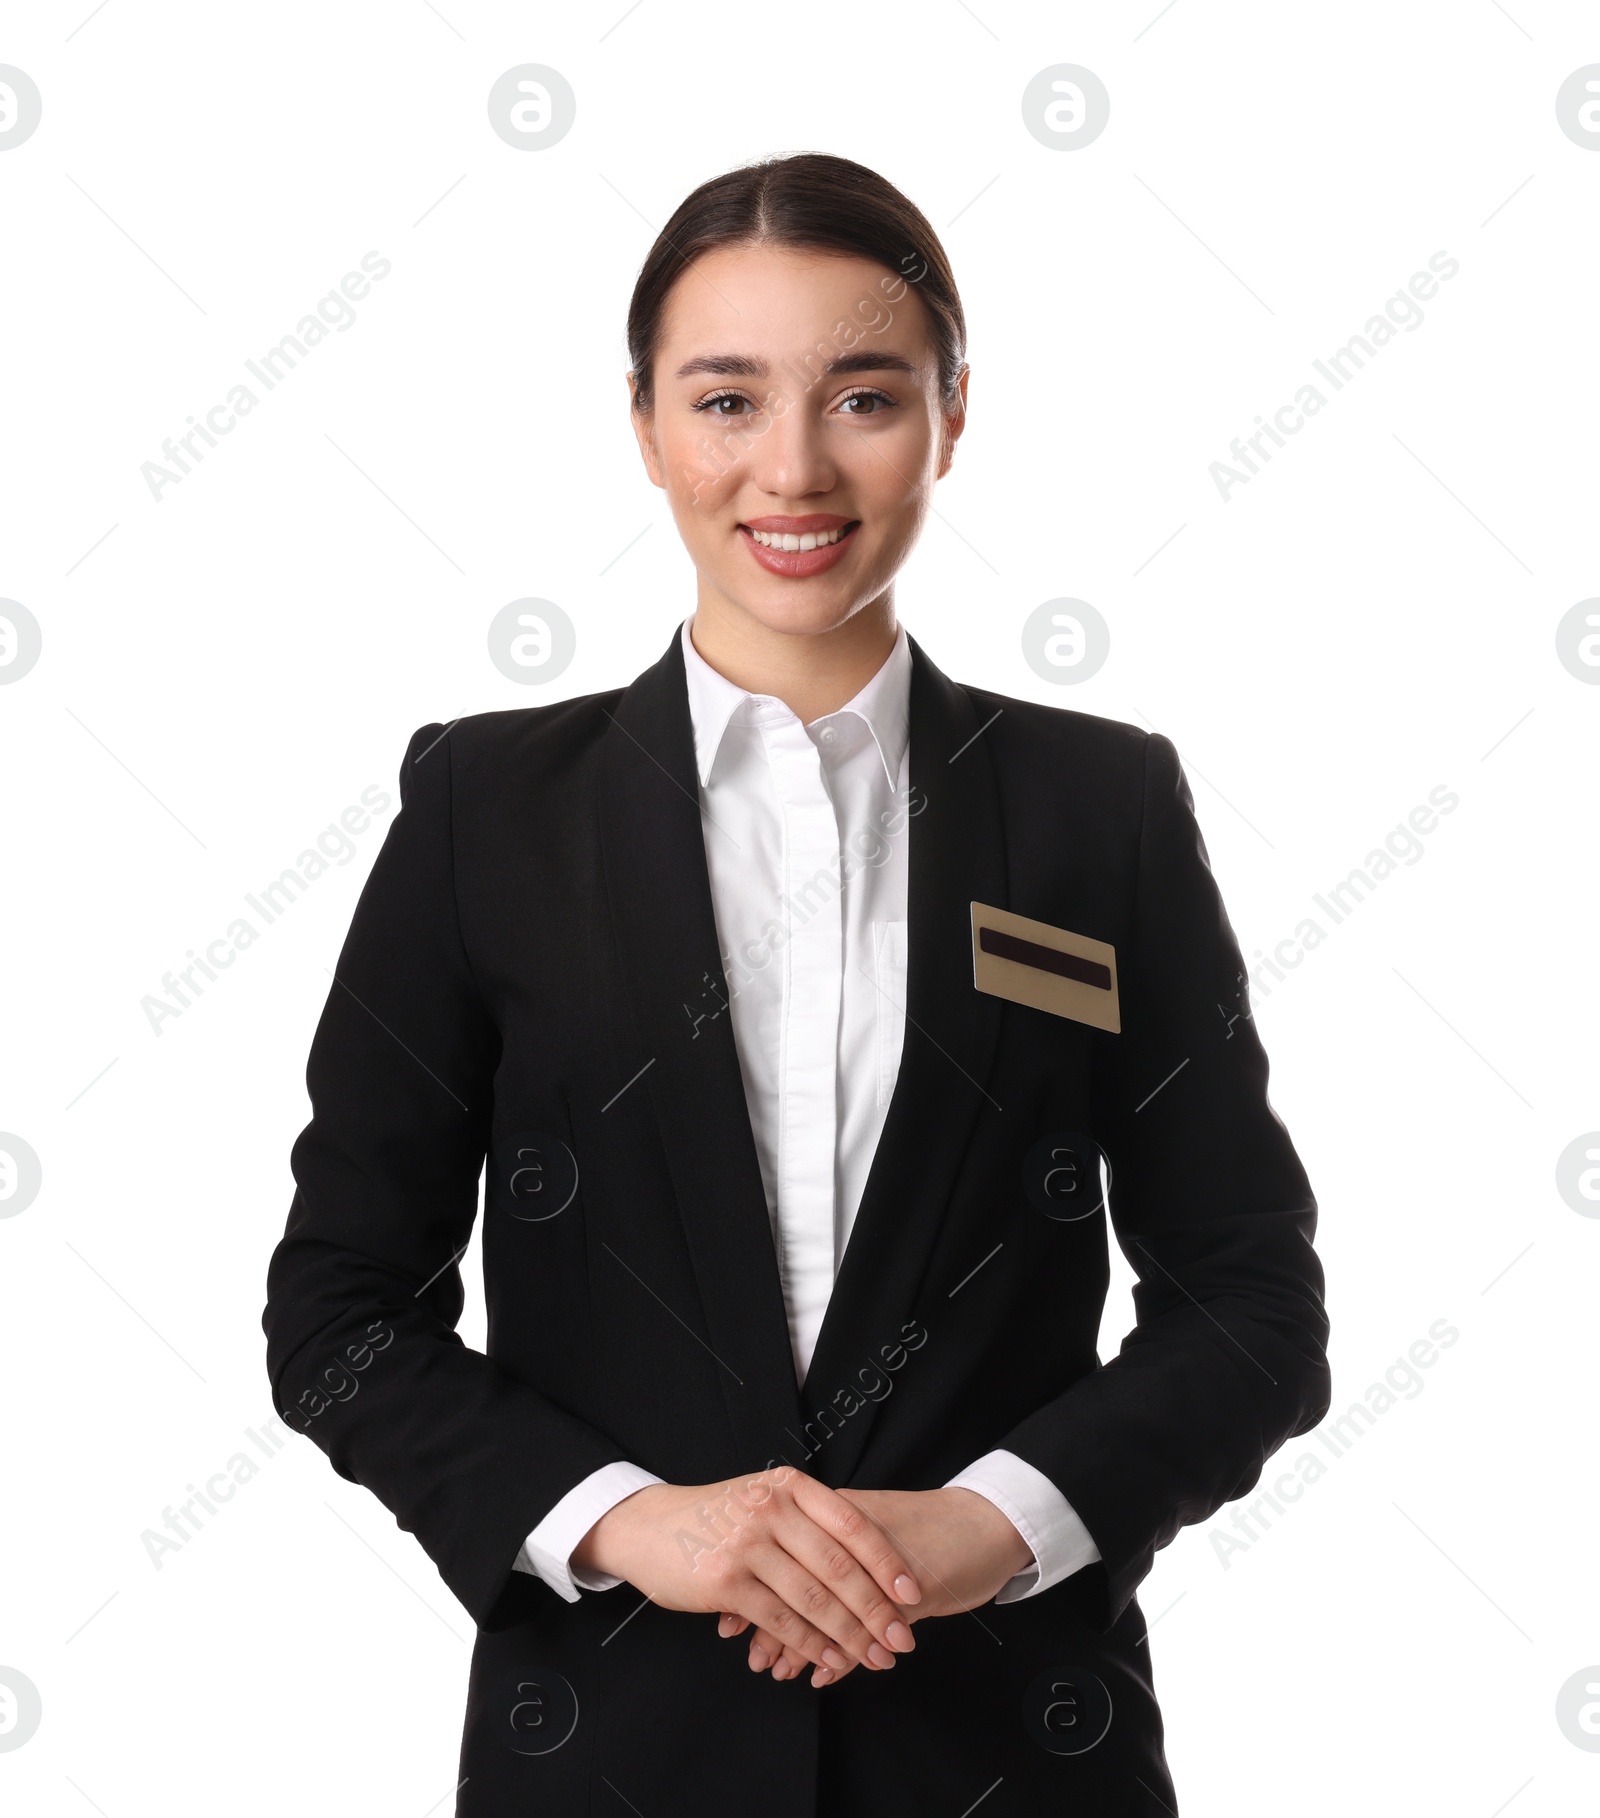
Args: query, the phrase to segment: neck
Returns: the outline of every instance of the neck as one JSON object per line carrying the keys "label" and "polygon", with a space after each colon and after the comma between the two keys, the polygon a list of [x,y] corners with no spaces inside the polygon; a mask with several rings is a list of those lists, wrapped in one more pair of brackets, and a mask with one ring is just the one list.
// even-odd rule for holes
{"label": "neck", "polygon": [[743,610],[713,598],[700,598],[689,633],[696,650],[712,668],[746,691],[780,698],[805,725],[846,705],[885,663],[899,634],[891,589],[839,625],[824,631],[790,632],[773,629]]}

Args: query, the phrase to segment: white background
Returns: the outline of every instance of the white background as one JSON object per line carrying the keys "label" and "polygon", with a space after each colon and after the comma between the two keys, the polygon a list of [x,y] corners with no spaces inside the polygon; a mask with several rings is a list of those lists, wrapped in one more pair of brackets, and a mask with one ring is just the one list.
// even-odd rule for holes
{"label": "white background", "polygon": [[[1438,784],[1460,804],[1299,969],[1255,1000],[1274,1096],[1319,1194],[1339,1412],[1442,1319],[1460,1338],[1254,1545],[1218,1558],[1228,1511],[1178,1537],[1141,1591],[1183,1814],[1440,1810],[1464,1818],[1592,1811],[1600,1765],[1557,1727],[1557,1691],[1600,1656],[1593,1550],[1595,1261],[1600,1229],[1556,1192],[1557,1155],[1600,1121],[1593,1055],[1597,691],[1557,662],[1556,622],[1596,593],[1597,156],[1558,130],[1556,89],[1600,53],[1600,19],[1574,0],[1028,6],[997,0],[770,11],[726,0],[532,8],[474,0],[268,6],[10,1],[0,49],[43,93],[39,131],[0,159],[1,587],[43,626],[40,664],[0,698],[6,870],[0,1122],[42,1157],[40,1197],[0,1227],[0,1373],[6,1415],[0,1661],[41,1688],[42,1727],[0,1762],[0,1805],[18,1813],[449,1811],[472,1628],[414,1541],[297,1437],[158,1571],[140,1539],[271,1415],[259,1321],[267,1259],[287,1215],[306,1052],[351,911],[390,814],[159,1037],[140,1005],[373,783],[389,793],[415,726],[623,684],[658,657],[692,600],[692,572],[626,425],[624,310],[654,227],[706,176],[767,152],[829,149],[877,167],[923,207],[949,248],[970,320],[971,424],[897,595],[904,623],[957,679],[1158,728],[1176,741],[1243,952],[1274,946]],[[157,503],[140,472],[373,249],[393,263],[357,312]],[[1221,498],[1208,471],[1441,250],[1460,271],[1258,476]],[[489,619],[525,594],[558,601],[578,627],[577,659],[556,684],[519,688],[487,660]],[[577,125],[558,146],[514,151],[488,127],[489,85],[521,62],[554,65],[577,92]],[[1059,595],[1091,601],[1111,625],[1110,661],[1079,686],[1042,681],[1021,659],[1022,621]],[[1111,92],[1110,126],[1090,147],[1050,150],[1024,130],[1022,89],[1059,62],[1087,65]],[[1130,1319],[1124,1269],[1107,1316],[1107,1354]]]}

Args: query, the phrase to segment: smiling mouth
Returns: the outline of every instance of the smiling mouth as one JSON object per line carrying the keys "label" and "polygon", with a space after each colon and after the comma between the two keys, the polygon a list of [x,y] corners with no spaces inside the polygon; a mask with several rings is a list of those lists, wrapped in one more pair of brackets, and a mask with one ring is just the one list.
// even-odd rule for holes
{"label": "smiling mouth", "polygon": [[839,527],[795,533],[762,530],[743,523],[738,526],[739,530],[763,547],[786,552],[805,552],[835,544],[846,539],[860,527],[860,520],[852,520]]}

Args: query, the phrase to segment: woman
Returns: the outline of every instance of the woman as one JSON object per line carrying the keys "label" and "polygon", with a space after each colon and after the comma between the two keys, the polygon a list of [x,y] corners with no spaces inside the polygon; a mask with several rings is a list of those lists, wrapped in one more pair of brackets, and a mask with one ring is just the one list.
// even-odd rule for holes
{"label": "woman", "polygon": [[[692,193],[651,248],[629,311],[631,421],[697,571],[696,603],[659,660],[626,689],[420,728],[401,767],[402,806],[362,895],[309,1059],[313,1118],[292,1151],[297,1196],[269,1273],[268,1360],[278,1407],[414,1533],[478,1624],[461,1762],[460,1814],[699,1811],[720,1792],[789,1818],[883,1810],[1144,1813],[1175,1809],[1136,1587],[1160,1545],[1255,1484],[1267,1456],[1327,1409],[1326,1325],[1310,1185],[1273,1109],[1240,961],[1172,743],[1137,728],[953,684],[896,621],[894,587],[962,433],[967,393],[963,315],[945,254],[924,217],[879,175],[840,158],[805,155],[737,169]],[[1109,1219],[1138,1276],[1136,1329],[1110,1364],[1097,1360]],[[483,1165],[487,1354],[460,1344],[460,1273]]]}

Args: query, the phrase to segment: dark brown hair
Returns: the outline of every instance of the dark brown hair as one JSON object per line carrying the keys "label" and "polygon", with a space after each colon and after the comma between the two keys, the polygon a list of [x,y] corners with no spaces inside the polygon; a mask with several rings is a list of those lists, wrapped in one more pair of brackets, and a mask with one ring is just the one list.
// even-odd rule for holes
{"label": "dark brown hair", "polygon": [[638,275],[628,314],[628,348],[636,383],[635,408],[648,415],[654,404],[653,367],[668,295],[687,266],[702,253],[727,245],[763,243],[831,251],[870,259],[916,288],[927,311],[938,355],[941,395],[947,408],[953,401],[965,351],[965,320],[949,261],[930,223],[911,201],[878,173],[850,160],[826,154],[806,153],[757,161],[708,180],[685,198],[657,237]]}

